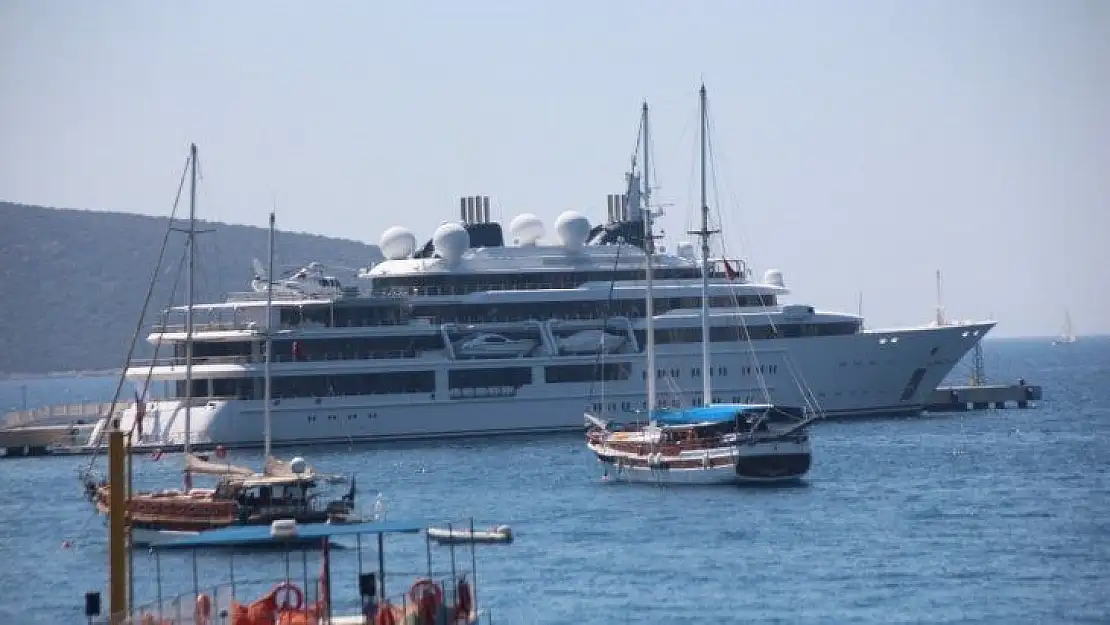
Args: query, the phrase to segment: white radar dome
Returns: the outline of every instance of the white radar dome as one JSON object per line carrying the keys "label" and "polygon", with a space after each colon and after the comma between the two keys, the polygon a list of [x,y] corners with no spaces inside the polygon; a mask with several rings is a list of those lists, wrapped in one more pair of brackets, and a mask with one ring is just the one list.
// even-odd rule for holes
{"label": "white radar dome", "polygon": [[433,242],[436,252],[449,263],[453,264],[457,262],[470,245],[469,235],[465,228],[459,223],[445,223],[437,228],[433,235]]}
{"label": "white radar dome", "polygon": [[784,287],[784,280],[782,272],[776,269],[770,269],[765,272],[763,282],[766,284],[772,285],[780,287]]}
{"label": "white radar dome", "polygon": [[294,457],[290,463],[290,467],[294,474],[303,474],[306,469],[306,462],[304,458],[300,457]]}
{"label": "white radar dome", "polygon": [[562,244],[568,248],[575,249],[581,248],[590,232],[591,227],[587,218],[576,211],[568,210],[559,215],[556,221],[555,227]]}
{"label": "white radar dome", "polygon": [[379,243],[379,247],[385,258],[392,260],[397,260],[406,258],[410,256],[414,253],[416,246],[416,236],[409,230],[400,226],[394,226],[386,230],[381,236]]}
{"label": "white radar dome", "polygon": [[510,223],[509,228],[510,234],[516,244],[520,246],[527,246],[534,245],[544,234],[544,226],[540,218],[530,213],[523,213],[513,218]]}

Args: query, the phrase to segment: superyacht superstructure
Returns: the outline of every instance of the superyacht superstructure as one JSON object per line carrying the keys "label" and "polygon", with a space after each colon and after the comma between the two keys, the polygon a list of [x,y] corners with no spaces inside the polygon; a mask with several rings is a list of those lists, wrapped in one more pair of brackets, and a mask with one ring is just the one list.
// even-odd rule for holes
{"label": "superyacht superstructure", "polygon": [[[637,172],[630,172],[625,193],[607,196],[607,220],[595,225],[578,212],[566,211],[554,223],[556,242],[544,242],[544,225],[534,214],[519,214],[505,230],[490,219],[489,196],[462,197],[458,220],[442,224],[422,247],[407,228],[389,228],[379,241],[386,258],[359,277],[369,288],[348,287],[314,263],[285,281],[255,274],[251,292],[233,294],[224,302],[194,306],[190,351],[182,323],[186,307],[169,309],[147,339],[173,355],[150,366],[128,368],[128,378],[164,383],[164,398],[144,403],[138,445],[182,446],[186,434],[183,397],[191,397],[191,445],[261,446],[263,433],[267,292],[272,289],[271,434],[275,445],[582,430],[582,408],[619,415],[645,409],[645,376],[656,376],[657,406],[696,406],[702,404],[703,375],[712,377],[713,403],[820,404],[826,416],[917,414],[926,398],[967,351],[993,327],[994,322],[865,330],[860,315],[822,311],[804,303],[789,303],[782,273],[769,269],[758,281],[742,260],[713,258],[707,285],[712,366],[706,371],[702,358],[702,263],[691,244],[679,244],[673,254],[656,251],[653,264],[655,371],[645,370],[645,269],[643,208]],[[134,407],[124,410],[121,427],[131,428],[137,413]]]}

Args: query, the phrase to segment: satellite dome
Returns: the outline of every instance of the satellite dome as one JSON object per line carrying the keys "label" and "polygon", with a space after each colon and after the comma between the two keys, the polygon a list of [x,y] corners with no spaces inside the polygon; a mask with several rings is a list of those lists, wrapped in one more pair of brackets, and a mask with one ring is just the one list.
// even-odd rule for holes
{"label": "satellite dome", "polygon": [[765,272],[763,282],[766,284],[772,285],[780,287],[784,287],[784,281],[782,271],[775,269],[770,269]]}
{"label": "satellite dome", "polygon": [[590,224],[587,218],[576,211],[568,210],[559,215],[556,221],[556,230],[563,245],[572,249],[578,249],[583,245],[590,231]]}
{"label": "satellite dome", "polygon": [[416,239],[413,233],[409,230],[400,226],[393,226],[382,233],[379,243],[379,247],[385,258],[392,260],[398,260],[411,256],[415,250],[416,246]]}
{"label": "satellite dome", "polygon": [[527,246],[534,245],[544,234],[544,226],[540,218],[530,213],[523,213],[513,218],[510,223],[509,228],[510,233],[515,243],[520,246]]}
{"label": "satellite dome", "polygon": [[299,475],[304,473],[306,469],[306,462],[304,458],[300,457],[294,457],[290,463],[290,468],[294,473]]}
{"label": "satellite dome", "polygon": [[433,235],[433,243],[437,254],[451,264],[456,263],[470,246],[469,234],[460,223],[445,223],[437,228]]}

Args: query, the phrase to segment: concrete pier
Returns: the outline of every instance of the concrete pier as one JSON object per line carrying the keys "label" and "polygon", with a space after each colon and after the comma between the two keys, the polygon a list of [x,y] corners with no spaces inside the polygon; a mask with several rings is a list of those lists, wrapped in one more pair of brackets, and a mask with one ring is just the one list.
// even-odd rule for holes
{"label": "concrete pier", "polygon": [[1040,386],[1021,383],[1009,385],[946,386],[937,388],[930,396],[926,403],[926,411],[951,412],[971,410],[985,410],[991,408],[1001,409],[1013,406],[1019,408],[1028,408],[1031,402],[1042,400],[1042,390]]}
{"label": "concrete pier", "polygon": [[74,446],[82,444],[87,440],[94,426],[89,424],[71,425],[21,426],[0,429],[0,457],[38,456],[51,454],[55,446]]}

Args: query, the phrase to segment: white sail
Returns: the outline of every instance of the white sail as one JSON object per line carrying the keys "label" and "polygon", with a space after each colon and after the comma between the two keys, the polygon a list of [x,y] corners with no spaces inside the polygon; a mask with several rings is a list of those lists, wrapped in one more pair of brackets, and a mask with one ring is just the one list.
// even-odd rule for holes
{"label": "white sail", "polygon": [[1061,337],[1054,341],[1054,344],[1067,344],[1076,342],[1076,337],[1073,331],[1072,324],[1069,311],[1065,311],[1065,318],[1063,330]]}

